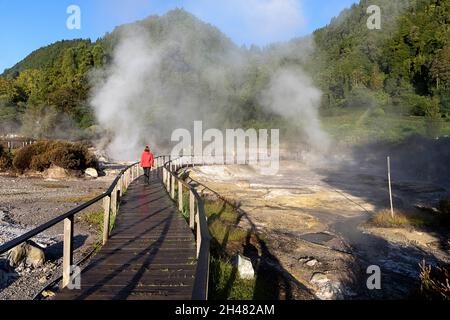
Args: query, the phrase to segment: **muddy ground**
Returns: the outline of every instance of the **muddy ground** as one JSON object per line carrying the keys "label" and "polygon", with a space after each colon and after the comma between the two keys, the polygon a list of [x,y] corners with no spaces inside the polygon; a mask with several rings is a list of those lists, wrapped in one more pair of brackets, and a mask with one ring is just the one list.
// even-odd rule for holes
{"label": "muddy ground", "polygon": [[[256,252],[246,252],[253,260],[264,259],[270,260],[280,271],[292,276],[297,282],[318,299],[404,299],[414,295],[419,285],[420,262],[424,259],[429,263],[449,262],[448,230],[428,230],[424,228],[381,228],[369,227],[365,224],[374,213],[389,206],[386,172],[382,169],[340,160],[336,162],[313,162],[283,161],[276,176],[262,176],[258,167],[244,166],[212,166],[198,167],[191,171],[190,176],[232,201],[237,203],[246,214],[238,224],[244,228],[255,228],[263,241]],[[450,196],[448,186],[427,181],[396,179],[394,173],[394,205],[403,210],[415,210],[416,204],[432,207],[442,198]],[[367,268],[372,265],[380,266],[381,272],[381,290],[369,290],[367,286]],[[244,245],[241,251],[248,251]]]}
{"label": "muddy ground", "polygon": [[[0,243],[4,243],[78,206],[105,191],[113,182],[115,170],[112,174],[95,179],[79,178],[81,179],[69,178],[63,181],[50,180],[36,177],[16,177],[4,175],[0,177]],[[18,268],[8,275],[7,285],[0,288],[0,300],[30,300],[47,282],[61,273],[63,224],[59,223],[32,240],[45,248],[47,263],[41,268],[35,269],[26,267]],[[99,230],[82,218],[85,213],[102,210],[101,204],[96,204],[77,216],[75,221],[74,242],[75,253],[74,260],[76,261],[91,251],[99,236]]]}

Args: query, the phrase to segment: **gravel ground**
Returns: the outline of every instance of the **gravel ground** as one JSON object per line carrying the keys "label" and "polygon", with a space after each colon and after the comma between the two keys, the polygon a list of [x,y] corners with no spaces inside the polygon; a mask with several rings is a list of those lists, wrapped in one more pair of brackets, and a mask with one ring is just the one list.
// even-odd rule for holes
{"label": "gravel ground", "polygon": [[[114,174],[96,179],[72,179],[61,181],[45,180],[41,178],[6,177],[0,175],[0,243],[4,243],[72,209],[105,191],[113,181]],[[35,269],[19,267],[15,270],[10,270],[7,274],[8,279],[0,289],[0,300],[30,300],[49,280],[61,274],[61,267],[63,224],[60,223],[32,240],[44,248],[47,261],[43,267]],[[84,221],[79,214],[76,219],[74,235],[75,261],[91,250],[98,237],[98,229]],[[97,204],[86,210],[86,212],[101,210],[101,204]]]}

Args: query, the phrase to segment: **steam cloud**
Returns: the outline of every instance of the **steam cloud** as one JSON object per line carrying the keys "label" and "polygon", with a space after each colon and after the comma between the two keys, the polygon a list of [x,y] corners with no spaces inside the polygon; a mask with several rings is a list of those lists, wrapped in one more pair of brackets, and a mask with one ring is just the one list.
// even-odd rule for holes
{"label": "steam cloud", "polygon": [[322,95],[321,91],[314,86],[311,79],[301,70],[280,69],[273,76],[266,92],[262,94],[261,104],[268,109],[292,121],[296,121],[307,137],[310,145],[317,151],[324,152],[328,149],[330,142],[328,135],[322,130],[318,112]]}
{"label": "steam cloud", "polygon": [[[191,129],[195,120],[202,120],[205,128],[222,128],[226,122],[224,111],[231,107],[237,90],[229,87],[243,85],[239,82],[250,63],[248,52],[244,50],[238,50],[229,43],[217,43],[215,34],[205,30],[202,24],[198,29],[188,31],[175,27],[171,28],[155,41],[154,34],[150,35],[144,22],[123,27],[119,31],[119,41],[115,47],[112,61],[107,68],[93,76],[94,87],[91,99],[100,126],[110,134],[106,150],[115,160],[128,160],[137,159],[144,145],[149,144],[159,153],[171,151],[170,139],[172,131],[178,128]],[[273,75],[265,92],[261,92],[261,105],[286,118],[295,120],[303,129],[309,143],[324,151],[328,145],[328,139],[325,133],[321,130],[318,112],[321,94],[314,86],[310,78],[303,71],[281,69]],[[197,48],[203,43],[210,43],[216,40],[215,47],[220,49]],[[283,55],[290,49],[283,45],[280,49]],[[300,55],[298,49],[294,55]],[[231,124],[230,129],[236,126]]]}

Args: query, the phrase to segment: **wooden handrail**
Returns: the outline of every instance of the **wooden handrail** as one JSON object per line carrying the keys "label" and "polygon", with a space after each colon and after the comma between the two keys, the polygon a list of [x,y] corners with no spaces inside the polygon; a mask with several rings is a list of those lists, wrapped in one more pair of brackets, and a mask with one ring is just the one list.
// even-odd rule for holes
{"label": "wooden handrail", "polygon": [[195,157],[191,156],[184,156],[176,159],[171,159],[163,164],[162,179],[167,191],[171,198],[175,201],[175,186],[178,185],[178,207],[182,212],[183,204],[183,187],[189,190],[189,225],[192,230],[196,230],[197,265],[193,290],[192,295],[192,300],[208,300],[208,294],[209,273],[210,255],[210,244],[211,238],[208,227],[207,219],[205,213],[203,201],[194,187],[179,177],[176,173],[179,169],[188,166],[195,166]]}
{"label": "wooden handrail", "polygon": [[[111,213],[117,215],[118,206],[120,202],[120,198],[124,191],[133,181],[141,176],[139,166],[139,162],[136,162],[122,170],[113,182],[106,192],[65,213],[10,241],[4,244],[0,245],[0,255],[5,253],[26,241],[38,235],[59,223],[64,221],[63,265],[63,275],[62,288],[66,287],[70,282],[72,263],[73,265],[73,235],[75,216],[82,211],[102,200],[104,205],[103,244],[107,242],[110,232],[110,225]],[[164,157],[156,157],[158,162]]]}
{"label": "wooden handrail", "polygon": [[[162,174],[161,178],[166,189],[171,198],[175,201],[175,186],[178,185],[178,207],[182,212],[183,204],[183,187],[189,189],[189,225],[192,230],[196,230],[197,254],[198,261],[195,273],[195,280],[192,295],[192,300],[207,300],[208,293],[210,251],[210,236],[203,201],[194,187],[178,177],[176,173],[181,167],[190,166],[196,166],[195,157],[190,156],[174,159],[169,156],[158,156],[155,160],[158,171],[162,168]],[[66,287],[70,283],[73,260],[73,235],[75,215],[102,200],[104,208],[104,218],[102,239],[104,245],[109,240],[111,215],[117,215],[120,198],[131,183],[142,175],[139,166],[139,161],[127,167],[120,172],[106,192],[67,212],[0,246],[0,255],[14,248],[24,242],[38,235],[59,223],[64,222],[63,265],[63,272],[62,288]]]}

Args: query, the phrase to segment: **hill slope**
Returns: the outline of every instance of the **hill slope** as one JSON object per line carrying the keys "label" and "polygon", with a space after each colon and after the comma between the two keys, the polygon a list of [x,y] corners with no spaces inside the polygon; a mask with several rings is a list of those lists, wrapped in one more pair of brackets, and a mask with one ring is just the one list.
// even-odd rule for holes
{"label": "hill slope", "polygon": [[[262,49],[253,47],[249,50],[235,46],[220,30],[199,20],[183,10],[174,10],[161,17],[154,16],[132,24],[121,26],[94,43],[87,40],[62,41],[36,51],[0,76],[0,118],[1,128],[8,131],[13,127],[22,127],[25,134],[40,136],[53,135],[53,123],[62,117],[74,127],[87,128],[97,123],[87,99],[92,88],[91,71],[112,65],[114,50],[127,30],[141,28],[149,35],[148,41],[157,47],[162,44],[169,49],[161,64],[162,77],[175,88],[180,88],[179,97],[188,92],[206,104],[214,104],[223,126],[288,127],[286,121],[263,108],[260,103],[260,95],[278,68],[285,67],[295,70],[299,67],[308,70],[323,93],[322,108],[323,114],[338,115],[356,109],[363,113],[369,108],[374,115],[414,115],[427,118],[440,119],[449,115],[450,57],[450,0],[379,0],[373,1],[363,0],[343,12],[327,26],[316,31],[312,36],[316,45],[313,51],[312,38],[296,39],[286,44],[278,44]],[[382,30],[367,30],[366,25],[367,15],[366,10],[369,4],[378,4],[382,9]],[[32,124],[42,117],[48,125],[37,129]],[[160,101],[160,109],[175,100]]]}

